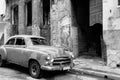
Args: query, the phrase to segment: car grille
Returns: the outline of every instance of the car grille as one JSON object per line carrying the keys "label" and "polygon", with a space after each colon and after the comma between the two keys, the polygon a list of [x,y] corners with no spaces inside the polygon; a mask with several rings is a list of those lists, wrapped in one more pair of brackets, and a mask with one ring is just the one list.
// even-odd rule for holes
{"label": "car grille", "polygon": [[71,59],[68,57],[58,57],[53,60],[53,64],[54,66],[61,65],[69,65],[71,63]]}

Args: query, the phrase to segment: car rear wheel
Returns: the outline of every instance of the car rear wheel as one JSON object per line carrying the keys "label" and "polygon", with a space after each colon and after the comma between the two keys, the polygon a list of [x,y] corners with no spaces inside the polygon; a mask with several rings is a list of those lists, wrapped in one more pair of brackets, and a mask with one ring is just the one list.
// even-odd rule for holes
{"label": "car rear wheel", "polygon": [[29,65],[29,71],[30,75],[34,78],[40,78],[42,75],[42,71],[41,71],[39,63],[36,61],[31,61]]}

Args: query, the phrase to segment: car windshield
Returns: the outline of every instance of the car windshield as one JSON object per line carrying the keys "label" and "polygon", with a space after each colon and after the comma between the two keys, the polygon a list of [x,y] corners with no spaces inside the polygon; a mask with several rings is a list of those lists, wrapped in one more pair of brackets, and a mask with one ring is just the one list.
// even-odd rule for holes
{"label": "car windshield", "polygon": [[31,40],[34,46],[35,45],[47,45],[47,41],[45,39],[41,38],[31,38]]}

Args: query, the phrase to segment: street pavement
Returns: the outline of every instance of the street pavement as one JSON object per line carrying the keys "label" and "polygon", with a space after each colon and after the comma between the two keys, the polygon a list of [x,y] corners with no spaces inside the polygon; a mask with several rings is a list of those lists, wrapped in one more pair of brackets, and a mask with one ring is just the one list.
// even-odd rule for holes
{"label": "street pavement", "polygon": [[107,79],[95,76],[87,75],[82,73],[70,72],[60,72],[56,71],[52,72],[45,71],[44,76],[43,77],[39,79],[35,79],[30,76],[29,77],[28,69],[14,64],[9,64],[4,67],[0,67],[0,80],[110,80],[108,79]]}
{"label": "street pavement", "polygon": [[105,65],[105,64],[101,59],[96,57],[96,58],[87,57],[81,56],[83,57],[79,57],[73,60],[75,61],[73,61],[75,64],[74,69],[73,67],[72,71],[82,73],[80,72],[87,74],[94,75],[92,76],[106,77],[109,79],[118,80],[120,80],[120,68],[116,68],[118,67],[114,68],[110,67]]}

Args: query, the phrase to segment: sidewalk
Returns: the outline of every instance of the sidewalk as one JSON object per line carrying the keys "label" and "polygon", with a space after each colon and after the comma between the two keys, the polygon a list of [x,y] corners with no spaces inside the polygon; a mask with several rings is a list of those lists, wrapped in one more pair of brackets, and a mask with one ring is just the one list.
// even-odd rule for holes
{"label": "sidewalk", "polygon": [[72,70],[74,72],[82,73],[98,76],[108,78],[114,80],[120,80],[120,68],[113,68],[106,66],[105,66],[103,61],[97,58],[91,59],[93,58],[86,58],[80,57],[76,59],[74,59],[74,61],[75,65]]}

